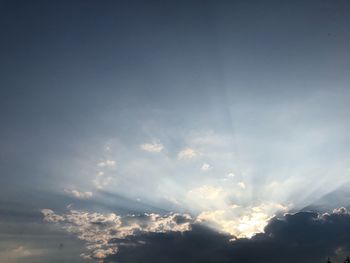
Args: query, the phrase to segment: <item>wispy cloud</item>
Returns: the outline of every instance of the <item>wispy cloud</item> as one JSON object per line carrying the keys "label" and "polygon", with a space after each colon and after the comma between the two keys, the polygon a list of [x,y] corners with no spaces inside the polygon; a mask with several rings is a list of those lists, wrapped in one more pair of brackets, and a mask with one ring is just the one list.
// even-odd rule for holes
{"label": "wispy cloud", "polygon": [[87,199],[92,197],[93,195],[93,193],[89,191],[84,192],[73,189],[65,189],[64,191],[69,194],[79,199]]}
{"label": "wispy cloud", "polygon": [[33,256],[34,252],[31,250],[23,246],[18,246],[18,247],[12,250],[12,253],[16,255],[18,257],[24,257]]}

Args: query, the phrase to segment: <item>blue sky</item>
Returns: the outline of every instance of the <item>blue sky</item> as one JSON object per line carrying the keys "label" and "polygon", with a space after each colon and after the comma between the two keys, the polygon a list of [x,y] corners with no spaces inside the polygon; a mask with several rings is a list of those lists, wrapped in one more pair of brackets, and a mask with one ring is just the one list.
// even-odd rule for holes
{"label": "blue sky", "polygon": [[[113,250],[85,249],[86,243],[93,246],[95,241],[72,237],[82,233],[82,221],[68,234],[67,225],[72,224],[71,217],[81,220],[83,211],[89,220],[105,220],[119,229],[121,239],[126,232],[137,237],[130,215],[149,214],[136,223],[143,232],[188,231],[188,225],[178,224],[171,213],[178,213],[186,219],[186,224],[202,224],[216,231],[238,237],[249,237],[264,230],[270,219],[287,212],[298,212],[347,186],[350,171],[349,122],[350,21],[348,1],[220,1],[145,1],[121,2],[72,1],[52,2],[0,1],[1,60],[0,101],[0,198],[1,202],[0,241],[7,262],[38,262],[44,258],[62,263],[62,256],[71,262],[79,262],[87,257],[99,260],[118,253]],[[327,200],[326,211],[348,205],[346,195]]]}

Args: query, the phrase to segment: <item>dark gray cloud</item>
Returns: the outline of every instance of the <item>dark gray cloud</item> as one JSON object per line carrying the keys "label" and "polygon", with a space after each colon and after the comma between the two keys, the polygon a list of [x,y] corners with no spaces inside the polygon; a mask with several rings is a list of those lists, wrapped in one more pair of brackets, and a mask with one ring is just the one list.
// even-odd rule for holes
{"label": "dark gray cloud", "polygon": [[[126,262],[130,263],[143,262],[168,262],[172,263],[183,262],[189,263],[198,262],[268,262],[272,263],[276,262],[325,262],[328,256],[336,260],[343,260],[350,249],[350,214],[343,210],[339,210],[329,214],[320,215],[314,212],[299,212],[295,214],[287,214],[280,218],[273,218],[266,227],[265,232],[256,235],[250,239],[240,239],[230,242],[231,237],[220,233],[200,225],[192,225],[192,231],[181,233],[177,232],[163,233],[147,233],[129,240],[133,245],[127,244],[119,247],[119,252],[107,258],[104,262]],[[138,240],[138,246],[134,241]]]}

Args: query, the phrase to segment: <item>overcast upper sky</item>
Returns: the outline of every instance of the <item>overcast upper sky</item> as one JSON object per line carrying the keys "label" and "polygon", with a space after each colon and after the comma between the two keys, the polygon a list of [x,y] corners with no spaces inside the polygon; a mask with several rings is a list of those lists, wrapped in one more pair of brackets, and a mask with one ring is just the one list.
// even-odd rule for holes
{"label": "overcast upper sky", "polygon": [[253,262],[252,253],[264,262],[274,262],[285,254],[291,262],[323,262],[329,257],[336,262],[343,262],[349,251],[350,201],[350,135],[350,0],[266,1],[34,1],[0,1],[0,261],[13,262],[240,262]]}

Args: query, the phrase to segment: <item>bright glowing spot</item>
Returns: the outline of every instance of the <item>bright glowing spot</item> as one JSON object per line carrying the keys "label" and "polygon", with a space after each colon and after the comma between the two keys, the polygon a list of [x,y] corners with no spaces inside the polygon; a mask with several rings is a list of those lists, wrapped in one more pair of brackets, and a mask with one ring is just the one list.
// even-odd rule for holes
{"label": "bright glowing spot", "polygon": [[280,208],[285,206],[278,204],[260,204],[262,205],[251,207],[241,207],[236,205],[232,205],[223,209],[219,210],[205,211],[199,214],[195,221],[206,224],[211,227],[213,227],[220,231],[228,233],[239,238],[246,237],[251,238],[254,234],[263,232],[265,227],[270,219],[273,217],[275,212]]}

